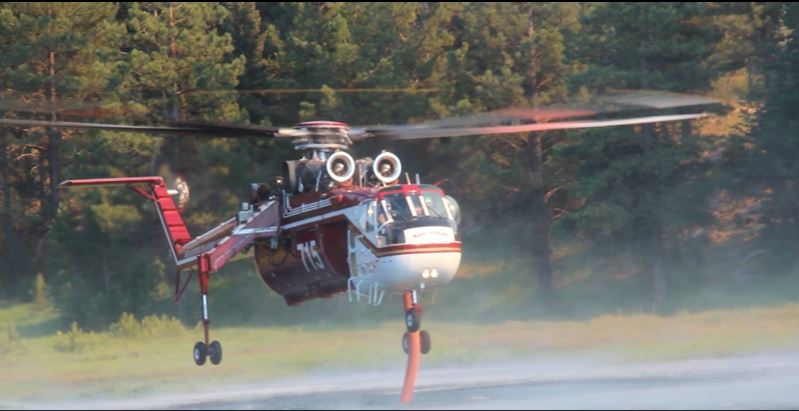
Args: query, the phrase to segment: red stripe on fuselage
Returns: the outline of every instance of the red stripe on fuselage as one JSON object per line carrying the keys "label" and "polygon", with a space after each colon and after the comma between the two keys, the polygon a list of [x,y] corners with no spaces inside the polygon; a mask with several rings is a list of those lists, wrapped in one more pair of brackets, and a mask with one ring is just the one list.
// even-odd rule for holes
{"label": "red stripe on fuselage", "polygon": [[461,242],[456,242],[452,243],[426,244],[419,245],[409,244],[404,244],[385,247],[376,249],[376,255],[379,257],[408,254],[429,253],[441,253],[462,252]]}

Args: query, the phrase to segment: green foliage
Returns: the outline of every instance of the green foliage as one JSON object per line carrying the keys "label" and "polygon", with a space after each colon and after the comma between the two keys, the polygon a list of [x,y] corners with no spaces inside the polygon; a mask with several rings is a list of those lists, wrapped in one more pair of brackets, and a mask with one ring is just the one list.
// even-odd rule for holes
{"label": "green foliage", "polygon": [[56,351],[64,353],[78,353],[91,348],[96,342],[96,336],[92,333],[88,333],[81,329],[77,323],[78,322],[72,322],[69,331],[65,332],[58,331],[55,336],[52,337],[52,346]]}
{"label": "green foliage", "polygon": [[120,317],[118,321],[109,327],[109,331],[114,337],[128,339],[141,339],[179,336],[185,333],[186,329],[178,319],[164,315],[159,316],[155,315],[146,316],[139,320],[132,314],[125,312]]}
{"label": "green foliage", "polygon": [[[328,118],[359,124],[403,123],[514,106],[555,104],[610,88],[648,88],[699,93],[720,92],[739,109],[727,128],[675,125],[543,134],[540,154],[532,155],[533,138],[517,136],[360,145],[358,155],[371,155],[385,147],[400,154],[406,168],[429,182],[444,181],[443,188],[462,203],[464,240],[477,265],[498,265],[510,255],[519,256],[520,279],[535,276],[544,254],[532,244],[551,234],[555,285],[596,298],[612,289],[636,294],[631,306],[649,299],[651,278],[659,271],[678,296],[704,284],[735,284],[737,275],[720,273],[718,260],[738,261],[756,252],[752,271],[796,274],[799,258],[791,251],[799,245],[796,178],[797,95],[799,7],[785,3],[308,3],[154,3],[0,3],[0,101],[11,101],[39,119],[83,117],[68,109],[100,105],[111,122],[159,122],[179,120],[285,125],[301,120]],[[97,331],[116,321],[115,332],[130,337],[183,329],[167,317],[149,317],[153,313],[190,319],[186,309],[170,305],[172,266],[150,206],[126,190],[85,190],[56,195],[60,179],[136,175],[184,176],[192,185],[193,199],[186,214],[191,232],[198,233],[231,216],[253,181],[269,181],[295,153],[280,141],[154,137],[118,132],[4,130],[0,141],[0,216],[0,291],[7,297],[28,296],[37,308],[55,304],[67,320]],[[283,303],[264,287],[246,286],[259,278],[251,270],[233,280],[221,280],[212,298],[225,317],[259,322]],[[513,223],[514,234],[483,243],[486,229],[498,225],[498,216]],[[361,88],[437,89],[426,93],[350,93]],[[317,319],[325,310],[315,307],[283,319]],[[495,292],[536,299],[532,281],[528,293],[506,287]],[[263,89],[320,89],[319,93],[263,93]],[[614,280],[629,275],[631,287]]]}

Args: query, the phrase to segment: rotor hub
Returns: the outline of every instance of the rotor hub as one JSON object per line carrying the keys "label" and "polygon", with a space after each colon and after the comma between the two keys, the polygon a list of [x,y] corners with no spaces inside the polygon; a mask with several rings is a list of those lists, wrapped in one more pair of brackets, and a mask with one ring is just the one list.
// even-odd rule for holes
{"label": "rotor hub", "polygon": [[296,125],[291,129],[298,131],[293,143],[296,150],[307,150],[327,152],[343,150],[352,145],[349,133],[350,128],[348,124],[342,122],[328,121],[308,121]]}

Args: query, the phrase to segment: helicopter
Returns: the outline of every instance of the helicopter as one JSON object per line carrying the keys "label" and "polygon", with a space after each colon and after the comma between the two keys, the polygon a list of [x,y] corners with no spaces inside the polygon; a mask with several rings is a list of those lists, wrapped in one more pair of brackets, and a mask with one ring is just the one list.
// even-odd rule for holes
{"label": "helicopter", "polygon": [[[233,260],[251,257],[262,280],[290,306],[346,292],[349,302],[382,305],[387,295],[402,295],[405,330],[401,345],[408,357],[401,402],[411,401],[421,355],[431,351],[431,336],[421,326],[423,314],[422,295],[450,283],[457,274],[463,252],[459,225],[462,215],[457,201],[435,185],[427,184],[403,171],[402,162],[396,154],[384,150],[372,157],[354,158],[349,151],[354,144],[367,139],[410,140],[471,136],[485,136],[688,121],[708,116],[702,109],[719,101],[708,97],[660,92],[619,92],[601,98],[611,109],[577,107],[514,108],[411,125],[357,127],[338,121],[307,121],[291,127],[263,127],[181,122],[164,125],[139,125],[0,118],[0,125],[19,127],[44,127],[106,130],[219,137],[267,137],[292,144],[301,156],[282,163],[282,173],[269,183],[251,183],[250,194],[231,217],[202,234],[192,236],[181,213],[190,197],[189,184],[179,179],[171,190],[162,176],[65,180],[59,187],[126,186],[154,204],[175,269],[174,301],[180,301],[193,275],[198,277],[204,339],[195,343],[191,354],[198,367],[209,361],[215,365],[222,363],[222,343],[210,339],[209,278]],[[687,109],[687,113],[656,114],[650,111]]]}

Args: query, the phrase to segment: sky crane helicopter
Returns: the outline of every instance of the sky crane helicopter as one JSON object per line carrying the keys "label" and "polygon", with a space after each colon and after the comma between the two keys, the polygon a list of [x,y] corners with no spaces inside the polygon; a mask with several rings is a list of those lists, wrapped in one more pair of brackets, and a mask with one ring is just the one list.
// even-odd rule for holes
{"label": "sky crane helicopter", "polygon": [[[421,356],[431,349],[431,335],[420,328],[423,312],[420,295],[449,283],[455,277],[461,260],[460,211],[457,201],[435,185],[426,184],[404,172],[399,156],[384,150],[374,157],[354,158],[347,150],[358,141],[376,138],[407,140],[468,136],[481,136],[686,121],[708,116],[702,109],[719,101],[711,98],[662,92],[620,92],[601,97],[612,109],[564,107],[509,109],[412,125],[353,127],[337,121],[307,121],[291,127],[261,127],[182,122],[159,126],[0,118],[0,126],[69,128],[220,137],[266,137],[287,142],[302,154],[299,159],[284,161],[281,175],[271,183],[252,183],[250,196],[230,218],[198,236],[190,233],[181,214],[190,194],[188,184],[179,179],[174,189],[168,189],[164,177],[156,176],[67,180],[59,185],[64,188],[95,186],[126,186],[154,204],[176,268],[174,298],[179,302],[193,273],[198,274],[204,338],[193,346],[195,364],[221,363],[223,346],[217,341],[210,341],[209,278],[236,257],[253,256],[258,273],[269,288],[283,297],[289,306],[345,292],[349,301],[380,305],[387,295],[402,295],[405,330],[401,346],[409,356],[401,401],[410,402]],[[687,108],[685,113],[656,114],[652,111]]]}

